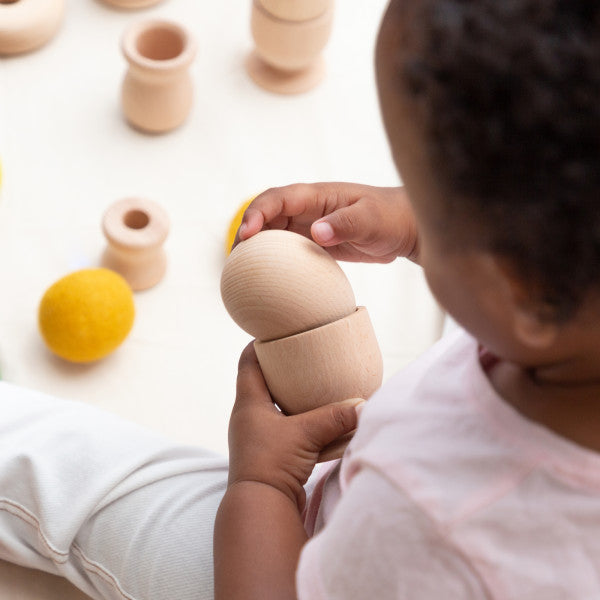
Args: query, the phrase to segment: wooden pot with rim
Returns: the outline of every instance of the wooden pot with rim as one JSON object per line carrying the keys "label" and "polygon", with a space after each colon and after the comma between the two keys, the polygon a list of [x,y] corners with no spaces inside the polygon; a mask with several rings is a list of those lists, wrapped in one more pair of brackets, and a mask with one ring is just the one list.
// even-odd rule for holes
{"label": "wooden pot with rim", "polygon": [[186,120],[193,104],[193,88],[189,70],[196,53],[196,44],[190,33],[182,26],[174,22],[159,20],[149,20],[135,23],[127,29],[122,40],[122,50],[129,66],[123,82],[121,96],[123,112],[128,122],[135,128],[148,133],[162,133],[175,129]]}

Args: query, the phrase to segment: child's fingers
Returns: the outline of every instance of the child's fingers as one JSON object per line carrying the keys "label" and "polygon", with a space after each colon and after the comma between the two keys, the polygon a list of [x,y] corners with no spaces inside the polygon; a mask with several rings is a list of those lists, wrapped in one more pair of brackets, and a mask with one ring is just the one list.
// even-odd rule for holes
{"label": "child's fingers", "polygon": [[373,240],[376,235],[381,235],[381,223],[377,216],[376,206],[369,206],[369,201],[363,198],[353,204],[339,209],[313,223],[311,227],[311,233],[315,241],[322,246],[331,246],[346,242],[365,244]]}
{"label": "child's fingers", "polygon": [[308,438],[319,450],[340,437],[356,429],[358,422],[358,412],[357,407],[364,405],[364,400],[358,398],[354,398],[326,405],[294,417],[301,418],[303,422],[303,427]]}
{"label": "child's fingers", "polygon": [[254,347],[254,343],[252,342],[246,346],[241,355],[239,360],[236,390],[236,406],[247,405],[251,403],[267,405],[274,409],[274,406],[259,364]]}
{"label": "child's fingers", "polygon": [[233,246],[234,247],[241,241],[245,240],[259,232],[262,228],[264,224],[264,216],[260,211],[255,209],[251,205],[245,211],[239,228],[236,235]]}
{"label": "child's fingers", "polygon": [[240,242],[261,231],[265,224],[271,225],[278,219],[285,219],[306,213],[308,200],[314,195],[314,189],[308,184],[295,184],[288,186],[270,189],[257,196],[245,212],[238,234]]}

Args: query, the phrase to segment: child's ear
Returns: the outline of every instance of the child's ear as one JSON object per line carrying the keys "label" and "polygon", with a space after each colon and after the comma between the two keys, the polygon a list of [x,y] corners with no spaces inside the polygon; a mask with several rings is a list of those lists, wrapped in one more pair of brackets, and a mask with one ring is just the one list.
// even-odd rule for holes
{"label": "child's ear", "polygon": [[534,350],[541,350],[551,347],[555,342],[559,333],[559,327],[550,308],[532,297],[531,291],[508,263],[497,259],[496,264],[506,283],[505,291],[510,298],[513,333],[516,339],[524,346]]}
{"label": "child's ear", "polygon": [[555,321],[550,318],[546,318],[539,308],[531,305],[531,303],[524,304],[517,301],[514,312],[513,323],[515,337],[523,345],[531,349],[540,350],[549,348],[555,343],[558,336],[559,327]]}

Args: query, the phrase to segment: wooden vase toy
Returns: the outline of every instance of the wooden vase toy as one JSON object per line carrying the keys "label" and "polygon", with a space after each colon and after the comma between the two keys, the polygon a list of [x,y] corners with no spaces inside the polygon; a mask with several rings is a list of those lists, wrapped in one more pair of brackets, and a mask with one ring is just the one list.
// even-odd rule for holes
{"label": "wooden vase toy", "polygon": [[0,55],[9,55],[23,53],[39,48],[52,38],[58,29],[64,13],[65,0],[0,0]]}
{"label": "wooden vase toy", "polygon": [[102,266],[117,272],[122,275],[134,291],[144,290],[154,286],[162,279],[166,271],[167,261],[163,245],[169,231],[169,219],[164,210],[156,203],[146,199],[134,198],[125,198],[114,203],[105,212],[102,222],[102,229],[108,243],[101,260]]}
{"label": "wooden vase toy", "polygon": [[190,112],[193,101],[193,89],[189,69],[196,52],[196,44],[190,33],[180,25],[169,21],[151,20],[136,23],[127,30],[122,39],[122,50],[129,66],[122,85],[122,106],[125,117],[131,125],[140,130],[150,133],[163,133],[176,128],[184,122]]}
{"label": "wooden vase toy", "polygon": [[293,94],[305,92],[315,87],[324,78],[325,68],[324,61],[321,54],[330,36],[333,22],[333,0],[253,0],[251,16],[251,31],[256,47],[247,58],[246,67],[251,78],[260,86],[270,91],[286,94]]}
{"label": "wooden vase toy", "polygon": [[[344,273],[337,263],[323,248],[301,235],[282,230],[265,230],[237,245],[226,261],[221,279],[221,293],[226,309],[237,324],[256,339],[254,343],[257,356],[272,398],[286,414],[297,414],[325,404],[352,398],[366,399],[381,385],[383,369],[382,357],[367,310],[356,305],[353,291]],[[340,457],[351,436],[345,436],[328,446],[321,454],[320,461]]]}

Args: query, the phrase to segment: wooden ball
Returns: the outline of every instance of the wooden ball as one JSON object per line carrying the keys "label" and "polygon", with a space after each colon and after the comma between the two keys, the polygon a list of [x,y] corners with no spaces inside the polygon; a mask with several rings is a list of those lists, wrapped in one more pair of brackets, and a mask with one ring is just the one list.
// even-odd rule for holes
{"label": "wooden ball", "polygon": [[324,249],[304,236],[284,230],[265,230],[239,244],[232,252],[226,262],[221,279],[221,294],[226,308],[234,321],[243,329],[261,341],[277,339],[312,329],[347,316],[356,310],[354,293],[344,273],[337,263]]}

